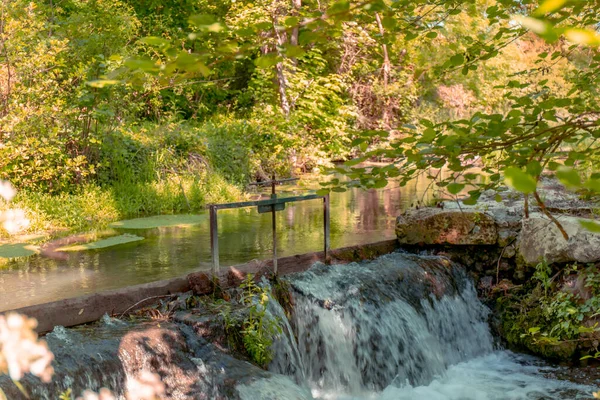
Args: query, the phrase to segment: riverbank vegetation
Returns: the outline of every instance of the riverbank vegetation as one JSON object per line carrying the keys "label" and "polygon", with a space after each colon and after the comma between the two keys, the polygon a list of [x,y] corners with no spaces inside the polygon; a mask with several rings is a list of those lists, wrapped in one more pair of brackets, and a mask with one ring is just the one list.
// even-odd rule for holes
{"label": "riverbank vegetation", "polygon": [[[456,173],[439,184],[454,194],[463,188],[461,179],[475,179],[461,168],[479,158],[495,161],[495,143],[485,143],[489,156],[463,146],[483,133],[519,126],[547,126],[560,119],[574,88],[585,78],[592,87],[594,51],[563,39],[546,42],[509,16],[533,12],[535,3],[474,1],[367,3],[364,7],[343,1],[330,4],[307,2],[142,2],[135,0],[82,2],[69,0],[53,1],[1,1],[0,58],[0,179],[10,180],[20,191],[13,204],[26,210],[33,232],[100,229],[113,220],[149,215],[199,211],[207,202],[239,200],[247,183],[274,173],[285,176],[332,167],[336,161],[357,160],[393,161],[388,167],[353,171],[351,166],[338,167],[362,186],[379,187],[399,175],[408,180],[418,172],[448,164]],[[523,142],[515,157],[534,174],[545,161],[525,162],[536,155],[523,150],[536,143]],[[444,138],[471,126],[474,130],[457,143]],[[579,105],[586,108],[595,98],[595,92],[588,90]],[[579,165],[581,151],[560,152]],[[422,158],[438,152],[436,159]]]}

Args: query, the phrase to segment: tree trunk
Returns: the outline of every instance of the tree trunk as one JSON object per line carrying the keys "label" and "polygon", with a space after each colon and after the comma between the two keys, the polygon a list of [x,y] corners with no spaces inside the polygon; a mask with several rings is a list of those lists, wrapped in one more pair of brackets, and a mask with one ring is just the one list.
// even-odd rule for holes
{"label": "tree trunk", "polygon": [[284,70],[284,66],[282,62],[278,62],[275,66],[277,79],[278,88],[280,100],[280,104],[283,112],[286,117],[289,117],[291,107],[289,101],[287,93],[287,80],[285,76]]}
{"label": "tree trunk", "polygon": [[[300,27],[296,26],[292,29],[290,40],[291,45],[297,46],[299,43],[299,28]],[[300,9],[302,5],[302,0],[292,0],[293,10],[292,15],[294,16],[298,16],[299,14]],[[297,64],[297,59],[293,56],[292,61],[295,67]]]}
{"label": "tree trunk", "polygon": [[11,92],[12,81],[12,77],[11,62],[5,36],[6,34],[5,30],[6,22],[6,12],[7,2],[3,0],[0,4],[1,9],[0,20],[0,51],[1,49],[0,55],[4,54],[4,64],[6,68],[6,88],[4,93],[1,93],[2,97],[2,108],[0,111],[0,116],[4,116],[8,114],[9,108],[9,103]]}
{"label": "tree trunk", "polygon": [[[287,92],[288,84],[285,74],[285,68],[283,62],[278,62],[275,66],[276,78],[277,82],[281,108],[286,118],[289,117],[291,107]],[[273,29],[276,37],[278,49],[284,46],[287,42],[287,37],[286,32],[276,29],[277,23],[277,16],[274,12],[273,19]],[[277,50],[279,56],[282,57],[281,51]]]}
{"label": "tree trunk", "polygon": [[[389,77],[391,69],[391,65],[388,52],[387,46],[384,42],[382,45],[383,58],[382,73],[384,84],[384,88],[388,88],[387,87],[389,81]],[[383,37],[385,33],[379,13],[375,13],[377,23],[381,36]]]}

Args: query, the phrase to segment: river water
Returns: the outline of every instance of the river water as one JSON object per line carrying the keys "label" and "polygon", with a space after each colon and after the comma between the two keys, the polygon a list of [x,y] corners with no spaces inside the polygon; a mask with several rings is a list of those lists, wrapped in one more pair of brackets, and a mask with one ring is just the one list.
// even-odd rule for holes
{"label": "river water", "polygon": [[[66,254],[64,259],[54,259],[40,256],[11,260],[0,268],[0,311],[72,297],[180,276],[197,269],[210,269],[210,244],[208,216],[205,212],[205,222],[191,227],[167,227],[131,232],[137,235],[144,236],[145,240],[102,250]],[[402,211],[418,201],[427,201],[430,195],[427,191],[429,181],[421,179],[401,188],[397,187],[366,191],[355,189],[342,193],[333,193],[331,197],[331,247],[336,248],[394,238],[394,218]],[[257,259],[270,259],[272,251],[271,214],[258,214],[256,208],[219,210],[219,230],[220,262],[222,266],[234,265]],[[278,256],[284,256],[319,251],[323,249],[323,207],[320,199],[288,204],[285,210],[277,213],[278,237]],[[303,195],[310,192],[304,187],[284,188],[281,196]]]}
{"label": "river water", "polygon": [[[21,382],[34,399],[55,399],[57,394],[71,388],[75,397],[85,389],[97,390],[104,386],[122,396],[126,381],[145,369],[158,373],[166,387],[165,398],[183,400],[211,399],[252,400],[566,400],[589,399],[600,386],[598,377],[579,375],[578,384],[571,380],[580,370],[548,365],[541,360],[502,349],[491,334],[488,324],[488,310],[478,299],[472,282],[463,267],[441,257],[394,253],[370,261],[332,267],[317,263],[309,271],[285,276],[291,287],[293,310],[289,318],[275,299],[269,301],[267,310],[282,328],[272,347],[274,357],[267,372],[214,345],[209,321],[219,320],[214,312],[207,314],[205,305],[183,306],[166,320],[129,322],[106,317],[95,325],[67,329],[59,327],[45,337],[55,356],[55,374],[53,383],[45,385],[35,378],[27,376]],[[26,399],[10,380],[0,376],[0,387],[12,400]]]}

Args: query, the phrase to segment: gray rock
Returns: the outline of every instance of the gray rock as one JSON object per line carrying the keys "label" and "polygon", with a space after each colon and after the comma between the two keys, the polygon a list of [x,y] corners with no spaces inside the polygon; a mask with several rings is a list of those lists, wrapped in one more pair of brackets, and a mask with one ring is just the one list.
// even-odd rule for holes
{"label": "gray rock", "polygon": [[543,259],[549,263],[576,262],[587,263],[600,261],[600,234],[591,232],[582,227],[579,222],[581,218],[565,216],[559,216],[559,220],[569,236],[569,240],[565,240],[557,226],[544,215],[535,213],[527,219],[523,219],[521,233],[517,244],[519,257],[527,265],[535,265]]}
{"label": "gray rock", "polygon": [[442,244],[465,245],[488,245],[497,244],[498,234],[494,218],[486,213],[469,211],[463,212],[459,210],[445,210],[434,208],[425,208],[416,210],[410,210],[398,217],[396,228],[397,238],[401,244]]}

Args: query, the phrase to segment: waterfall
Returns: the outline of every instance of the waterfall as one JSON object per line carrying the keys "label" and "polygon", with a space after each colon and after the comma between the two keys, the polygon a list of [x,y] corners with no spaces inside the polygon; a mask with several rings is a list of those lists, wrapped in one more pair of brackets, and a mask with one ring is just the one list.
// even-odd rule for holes
{"label": "waterfall", "polygon": [[[463,270],[445,259],[437,257],[419,257],[401,254],[391,254],[372,262],[335,267],[319,264],[308,271],[289,278],[294,291],[295,310],[293,321],[296,331],[297,341],[288,335],[280,340],[285,346],[277,344],[271,370],[286,375],[293,371],[303,371],[295,379],[305,377],[314,391],[357,393],[382,390],[390,384],[401,385],[405,384],[418,385],[426,384],[453,364],[493,351],[493,341],[487,323],[487,310],[477,299],[473,286]],[[294,349],[300,356],[300,365],[289,365],[289,360],[294,360],[282,348]],[[290,343],[297,342],[297,351]]]}
{"label": "waterfall", "polygon": [[[55,399],[68,388],[77,396],[84,390],[106,387],[122,397],[126,380],[145,369],[161,375],[168,399],[310,400],[314,399],[359,400],[508,400],[587,399],[596,388],[557,379],[565,370],[549,366],[537,359],[515,354],[496,347],[487,324],[488,310],[478,299],[472,282],[464,268],[444,258],[394,253],[372,261],[333,266],[317,263],[310,270],[285,277],[290,284],[294,312],[288,320],[281,305],[274,299],[268,302],[268,312],[281,323],[281,333],[272,344],[273,358],[268,372],[247,361],[243,355],[230,352],[223,324],[213,308],[202,306],[177,311],[167,319],[126,322],[106,317],[96,324],[68,329],[57,327],[46,339],[55,356],[55,378],[51,384],[42,384],[36,377],[26,376],[21,382],[33,399]],[[0,387],[11,400],[26,398],[6,376],[0,376]]]}
{"label": "waterfall", "polygon": [[[293,377],[298,384],[311,390],[313,397],[320,399],[385,400],[449,400],[586,399],[595,388],[547,378],[551,368],[539,364],[539,360],[497,349],[488,326],[488,309],[479,301],[473,284],[464,268],[444,258],[397,253],[381,257],[373,261],[338,266],[316,265],[308,271],[287,277],[292,286],[295,312],[288,327],[275,343],[273,348],[275,357],[270,366],[271,371]],[[274,306],[271,311],[280,318],[285,318],[281,309]]]}

